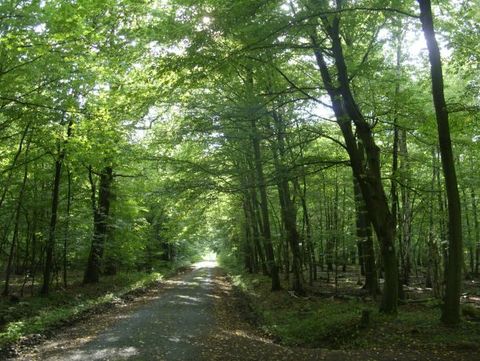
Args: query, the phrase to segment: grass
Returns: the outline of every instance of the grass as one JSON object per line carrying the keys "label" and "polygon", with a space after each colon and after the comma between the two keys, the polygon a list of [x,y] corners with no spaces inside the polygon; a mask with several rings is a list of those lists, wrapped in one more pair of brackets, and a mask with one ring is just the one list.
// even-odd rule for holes
{"label": "grass", "polygon": [[[359,299],[348,300],[331,297],[311,296],[307,298],[295,298],[286,291],[270,292],[270,279],[262,276],[237,273],[230,269],[233,283],[248,299],[262,328],[282,344],[306,347],[319,347],[335,349],[405,349],[455,351],[470,350],[480,351],[480,322],[472,322],[465,319],[458,328],[447,328],[439,323],[440,309],[437,303],[429,303],[409,304],[400,306],[398,315],[394,317],[381,314],[377,311],[378,307],[374,302],[363,301]],[[370,321],[366,328],[361,321],[363,311],[368,311]],[[286,283],[283,288],[288,289]]]}
{"label": "grass", "polygon": [[73,321],[88,313],[108,306],[129,294],[143,290],[176,272],[182,265],[171,267],[165,267],[157,272],[148,274],[141,272],[120,273],[114,276],[103,276],[98,284],[86,285],[79,283],[72,284],[67,290],[55,290],[47,297],[34,296],[26,298],[19,303],[13,304],[7,299],[0,300],[0,317],[3,321],[3,325],[0,329],[0,349],[19,340],[25,336],[42,333]]}

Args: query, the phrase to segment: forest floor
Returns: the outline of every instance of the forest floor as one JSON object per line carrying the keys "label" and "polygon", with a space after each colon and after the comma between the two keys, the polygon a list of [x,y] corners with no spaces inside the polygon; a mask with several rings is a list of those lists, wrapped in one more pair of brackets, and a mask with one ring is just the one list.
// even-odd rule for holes
{"label": "forest floor", "polygon": [[[60,361],[67,360],[142,360],[146,361],[219,360],[279,360],[372,361],[385,361],[389,360],[406,361],[422,360],[441,361],[479,361],[480,357],[478,350],[433,350],[418,348],[373,347],[352,349],[334,350],[323,348],[289,347],[277,344],[269,335],[249,320],[256,317],[252,312],[250,300],[214,262],[205,262],[197,265],[193,270],[167,280],[140,296],[111,308],[59,331],[43,343],[25,348],[15,361],[38,360]],[[286,290],[273,296],[280,299],[288,297],[297,302]]]}

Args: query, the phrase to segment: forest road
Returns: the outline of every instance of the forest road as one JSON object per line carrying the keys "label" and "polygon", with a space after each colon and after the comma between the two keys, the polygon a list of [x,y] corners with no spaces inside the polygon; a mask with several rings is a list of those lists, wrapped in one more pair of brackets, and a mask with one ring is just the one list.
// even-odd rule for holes
{"label": "forest road", "polygon": [[29,350],[14,360],[78,361],[115,360],[148,361],[258,361],[280,361],[284,360],[299,361],[385,361],[390,360],[413,361],[438,360],[409,352],[401,356],[383,351],[379,353],[371,352],[292,348],[280,346],[263,336],[256,328],[246,321],[239,306],[239,299],[222,270],[212,261],[200,262],[192,271],[165,281],[160,288],[153,289],[140,299],[114,308],[67,328],[33,350]]}
{"label": "forest road", "polygon": [[[167,361],[182,360],[199,360],[199,355],[202,351],[202,340],[212,327],[215,322],[213,308],[213,288],[212,275],[214,262],[206,262],[198,263],[192,271],[165,281],[164,285],[157,291],[157,295],[152,297],[135,310],[129,310],[128,306],[121,312],[115,312],[114,320],[106,320],[105,330],[92,329],[95,335],[82,340],[90,331],[89,324],[105,321],[101,315],[97,321],[95,316],[72,334],[58,335],[53,339],[40,346],[35,354],[24,355],[18,360],[25,360],[30,359],[55,361],[80,360],[84,361],[105,360],[163,360]],[[71,342],[60,341],[65,338]]]}

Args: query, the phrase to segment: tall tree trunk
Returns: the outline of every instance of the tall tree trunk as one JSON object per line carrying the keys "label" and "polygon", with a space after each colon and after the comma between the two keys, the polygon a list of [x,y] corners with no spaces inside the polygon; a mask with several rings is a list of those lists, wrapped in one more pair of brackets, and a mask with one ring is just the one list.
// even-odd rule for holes
{"label": "tall tree trunk", "polygon": [[[264,249],[263,250],[261,239],[261,235],[262,225],[260,213],[258,205],[257,195],[257,191],[255,187],[255,181],[254,178],[248,188],[249,196],[247,204],[251,219],[252,234],[257,256],[260,261],[261,268],[264,275],[270,275],[266,260]],[[251,172],[256,172],[253,168]]]}
{"label": "tall tree trunk", "polygon": [[471,189],[471,198],[473,217],[474,226],[475,240],[475,259],[474,263],[475,263],[474,271],[475,275],[479,276],[480,258],[480,226],[478,218],[477,205],[476,200],[476,196],[473,186]]}
{"label": "tall tree trunk", "polygon": [[471,223],[470,219],[471,215],[468,208],[468,196],[466,190],[462,188],[462,194],[463,198],[462,203],[463,207],[463,213],[465,217],[466,234],[466,238],[468,241],[468,247],[470,262],[469,261],[470,271],[467,266],[465,262],[464,272],[466,279],[470,279],[470,278],[474,273],[474,267],[473,240]]}
{"label": "tall tree trunk", "polygon": [[304,240],[306,251],[306,261],[308,262],[309,276],[309,284],[312,285],[314,280],[317,280],[316,260],[315,253],[315,248],[313,243],[312,230],[312,226],[308,207],[307,202],[307,187],[305,174],[302,168],[302,188],[300,185],[297,178],[294,178],[293,182],[296,192],[299,196],[301,203],[303,214],[303,221],[305,230],[304,235]]}
{"label": "tall tree trunk", "polygon": [[[441,270],[441,259],[438,238],[435,233],[435,222],[434,218],[435,208],[434,206],[435,202],[435,195],[434,195],[438,173],[438,168],[436,164],[437,160],[435,149],[432,152],[432,171],[433,169],[431,187],[432,194],[430,198],[429,229],[427,241],[427,269],[426,286],[432,288],[434,297],[440,299],[444,296],[443,281]],[[443,227],[440,224],[440,237],[441,237]],[[443,217],[443,212],[440,212],[440,217]],[[439,207],[443,204],[440,202]],[[437,192],[441,192],[439,188]]]}
{"label": "tall tree trunk", "polygon": [[[428,251],[427,254],[427,273],[426,286],[432,288],[434,297],[441,299],[444,295],[443,280],[441,270],[441,259],[440,252],[444,253],[442,248],[440,250],[444,237],[444,231],[443,220],[444,216],[443,207],[443,201],[441,195],[441,186],[439,180],[439,168],[436,149],[432,149],[432,173],[431,190],[432,194],[430,200],[429,227],[429,232],[427,240]],[[436,221],[434,218],[434,214],[438,214],[440,221]],[[438,225],[438,234],[436,233],[435,228],[436,222]],[[438,209],[435,209],[435,200],[438,204]]]}
{"label": "tall tree trunk", "polygon": [[[25,192],[28,174],[28,163],[26,160],[25,162],[23,180],[21,186],[18,199],[17,204],[15,211],[15,221],[13,235],[6,269],[5,274],[5,282],[3,291],[2,295],[6,296],[9,294],[10,278],[12,270],[12,264],[15,253],[18,253],[18,238],[21,209]],[[28,155],[30,144],[30,140],[29,138],[27,145],[25,153],[25,157],[29,156]]]}
{"label": "tall tree trunk", "polygon": [[[379,241],[385,272],[384,290],[380,310],[385,313],[393,314],[397,312],[398,296],[398,279],[397,258],[395,248],[395,225],[383,186],[381,177],[380,166],[379,148],[375,143],[371,129],[360,110],[351,92],[348,75],[339,33],[339,18],[336,14],[333,19],[333,25],[329,24],[330,19],[325,16],[322,20],[332,42],[332,47],[339,85],[339,89],[334,83],[315,33],[311,35],[312,44],[324,85],[329,95],[337,121],[342,132],[354,175],[358,182],[367,207],[368,214],[373,225]],[[352,128],[352,120],[356,127],[357,134],[364,147],[367,167],[361,161],[361,152],[358,148]]]}
{"label": "tall tree trunk", "polygon": [[432,93],[437,122],[440,150],[448,203],[448,238],[449,242],[448,249],[448,258],[446,266],[446,286],[444,304],[441,319],[444,324],[455,325],[460,322],[460,304],[463,258],[463,248],[460,201],[449,125],[449,117],[444,95],[444,88],[442,66],[440,51],[436,40],[430,0],[418,0],[420,7],[420,18],[429,53],[429,58],[431,67]]}
{"label": "tall tree trunk", "polygon": [[288,179],[288,172],[285,166],[285,128],[284,121],[279,114],[274,111],[273,116],[277,138],[276,143],[273,148],[275,163],[277,170],[277,179],[279,196],[283,222],[286,231],[286,235],[292,254],[292,266],[293,274],[292,287],[293,291],[301,295],[305,294],[303,277],[302,273],[301,254],[299,244],[299,236],[296,223],[296,214],[294,205],[292,199]]}
{"label": "tall tree trunk", "polygon": [[[397,228],[398,222],[398,218],[399,200],[397,182],[398,173],[399,143],[398,109],[397,98],[400,91],[399,79],[397,79],[395,89],[395,104],[393,124],[394,130],[394,136],[392,154],[392,165],[391,188],[390,196],[391,200],[391,208],[392,218],[394,222],[394,227]],[[396,66],[397,78],[400,74],[401,43],[397,36],[397,50],[396,52],[397,62]],[[403,286],[405,282],[403,279],[403,272],[399,272],[398,290],[399,298],[404,300],[405,296],[403,290]],[[400,259],[403,260],[401,232],[399,232],[399,239]]]}
{"label": "tall tree trunk", "polygon": [[325,217],[327,210],[325,206],[326,202],[325,203],[326,195],[326,184],[324,174],[325,173],[321,172],[321,181],[320,196],[320,200],[323,200],[323,204],[318,211],[319,226],[318,226],[321,237],[319,241],[319,246],[318,263],[320,267],[320,271],[322,272],[324,271],[325,257],[325,250],[324,241],[327,228],[326,223],[326,219]]}
{"label": "tall tree trunk", "polygon": [[251,231],[251,221],[250,217],[248,213],[247,199],[244,197],[242,204],[243,205],[244,221],[244,227],[243,225],[244,233],[244,248],[243,246],[244,253],[244,265],[246,270],[250,273],[254,273],[256,270],[253,241]]}
{"label": "tall tree trunk", "polygon": [[[54,251],[56,240],[56,229],[57,223],[61,176],[63,163],[66,153],[65,148],[62,149],[60,144],[58,147],[59,154],[55,164],[55,168],[53,184],[52,196],[51,211],[48,240],[47,240],[45,252],[45,262],[43,278],[43,282],[40,294],[44,296],[48,295],[50,286],[52,272],[54,267],[53,260]],[[73,119],[71,118],[68,123],[67,132],[67,139],[64,145],[65,146],[72,134]]]}
{"label": "tall tree trunk", "polygon": [[346,242],[345,238],[347,233],[345,229],[345,225],[350,223],[351,220],[347,214],[346,203],[346,187],[344,183],[343,185],[342,196],[342,207],[340,227],[341,232],[340,235],[342,242],[342,272],[346,272],[347,270],[347,260],[348,260],[346,248]]}
{"label": "tall tree trunk", "polygon": [[20,296],[23,297],[24,295],[24,290],[30,276],[31,269],[30,269],[28,264],[30,259],[31,234],[32,223],[29,217],[29,212],[27,209],[25,212],[26,231],[25,236],[25,248],[24,257],[22,263],[22,268],[24,276],[24,280],[21,287]]}
{"label": "tall tree trunk", "polygon": [[64,236],[63,259],[63,284],[66,289],[68,285],[67,279],[67,275],[68,257],[67,259],[68,251],[68,246],[69,232],[70,220],[71,196],[72,198],[71,189],[72,182],[71,178],[72,174],[68,169],[67,182],[68,180],[67,187],[67,198],[66,217],[65,232]]}
{"label": "tall tree trunk", "polygon": [[268,206],[268,202],[266,186],[263,171],[260,146],[260,141],[256,124],[256,119],[251,119],[252,139],[254,154],[254,159],[257,183],[260,195],[260,208],[262,219],[262,233],[265,251],[267,265],[272,282],[271,287],[272,291],[280,290],[281,288],[278,269],[275,259],[271,233]]}
{"label": "tall tree trunk", "polygon": [[49,230],[49,235],[46,246],[46,254],[44,270],[43,277],[43,282],[42,287],[40,293],[43,295],[48,295],[49,291],[51,278],[51,274],[53,269],[53,257],[55,242],[55,236],[57,221],[57,216],[59,200],[60,185],[62,165],[62,159],[58,159],[55,163],[55,169],[52,195],[51,214]]}
{"label": "tall tree trunk", "polygon": [[365,204],[358,182],[354,178],[354,190],[356,210],[356,221],[358,242],[361,248],[362,262],[364,266],[365,274],[365,281],[364,288],[368,290],[372,297],[376,298],[378,291],[378,283],[374,249],[371,226]]}
{"label": "tall tree trunk", "polygon": [[401,208],[400,221],[401,253],[402,279],[404,283],[408,285],[410,283],[411,263],[411,250],[412,228],[412,206],[414,202],[410,195],[410,191],[408,187],[410,183],[410,168],[408,156],[407,139],[406,129],[401,129],[399,135],[400,172],[399,176],[402,182],[401,191]]}
{"label": "tall tree trunk", "polygon": [[[254,208],[251,204],[256,201],[253,199],[254,191],[254,183],[249,176],[248,172],[244,174],[239,174],[239,178],[242,189],[242,203],[245,221],[245,235],[249,242],[248,250],[250,253],[251,271],[254,273],[258,272],[258,266],[260,265],[264,274],[268,273],[266,269],[265,259],[261,248],[258,228],[258,224]],[[247,159],[241,164],[237,163],[236,165],[237,169],[241,169],[244,165],[250,172],[251,168],[251,163]]]}
{"label": "tall tree trunk", "polygon": [[[276,174],[276,178],[277,188],[279,198],[280,212],[281,224],[279,225],[279,229],[281,244],[281,248],[283,251],[283,264],[285,272],[284,276],[285,280],[289,281],[290,271],[290,267],[289,240],[288,233],[286,229],[286,222],[285,201],[281,181],[280,168],[280,164],[278,152],[278,145],[274,140],[272,150]],[[280,257],[277,259],[279,264],[281,264]],[[278,267],[281,269],[281,266]]]}
{"label": "tall tree trunk", "polygon": [[0,198],[0,208],[1,208],[8,192],[9,186],[11,185],[11,181],[19,156],[21,155],[25,139],[29,131],[31,123],[29,122],[25,127],[22,133],[18,147],[11,165],[9,174],[1,195]]}
{"label": "tall tree trunk", "polygon": [[[33,211],[33,217],[31,231],[30,235],[31,239],[31,257],[29,263],[29,267],[31,278],[31,294],[33,297],[33,291],[35,281],[37,264],[36,262],[37,246],[37,240],[36,236],[38,221],[38,212],[35,208]],[[37,198],[34,196],[34,200]]]}
{"label": "tall tree trunk", "polygon": [[[250,124],[250,137],[253,150],[253,158],[256,180],[256,186],[260,195],[260,209],[262,226],[261,228],[267,266],[272,281],[271,286],[271,291],[276,291],[281,289],[278,266],[277,267],[271,233],[268,205],[267,189],[265,179],[263,168],[261,149],[260,145],[261,139],[257,125],[256,115],[250,115],[248,120]],[[245,83],[246,89],[246,96],[250,106],[254,108],[256,104],[254,97],[254,89],[253,72],[250,67],[247,72],[247,79]]]}
{"label": "tall tree trunk", "polygon": [[111,186],[113,179],[113,170],[111,166],[105,167],[100,175],[100,179],[98,199],[98,204],[94,209],[94,227],[91,247],[87,265],[84,276],[84,283],[97,283],[99,280],[101,268],[101,264],[103,253],[108,231],[108,221],[110,208],[111,190]]}

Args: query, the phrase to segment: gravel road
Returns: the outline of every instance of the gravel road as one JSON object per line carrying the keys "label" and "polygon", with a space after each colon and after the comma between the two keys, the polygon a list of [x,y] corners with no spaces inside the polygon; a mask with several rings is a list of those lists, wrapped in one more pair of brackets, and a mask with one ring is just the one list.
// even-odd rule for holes
{"label": "gravel road", "polygon": [[[75,361],[114,360],[163,360],[167,361],[190,360],[198,360],[201,353],[202,340],[215,323],[213,308],[212,262],[202,262],[196,266],[194,270],[174,279],[166,281],[166,287],[157,291],[160,293],[132,311],[127,308],[121,312],[117,311],[114,320],[105,320],[100,316],[98,320],[94,319],[82,326],[72,334],[60,334],[54,339],[39,347],[37,352],[22,356],[19,360]],[[105,324],[106,328],[102,331],[98,331],[95,322]]]}

